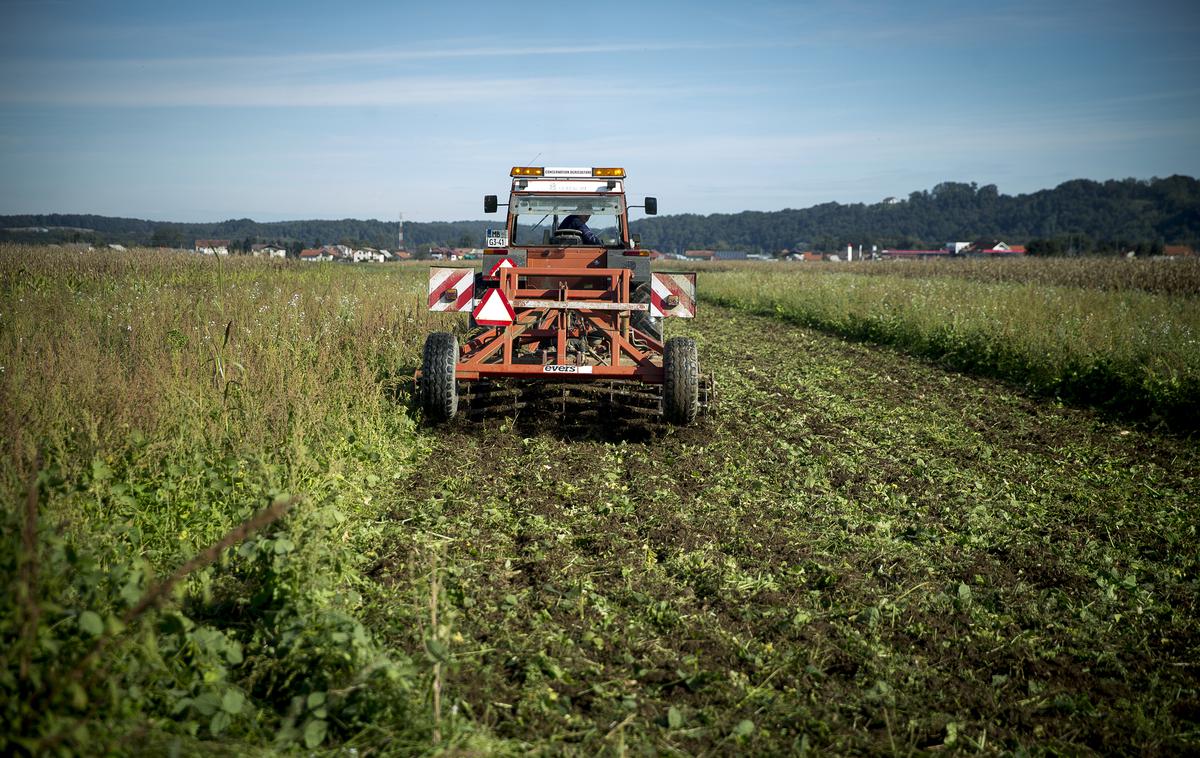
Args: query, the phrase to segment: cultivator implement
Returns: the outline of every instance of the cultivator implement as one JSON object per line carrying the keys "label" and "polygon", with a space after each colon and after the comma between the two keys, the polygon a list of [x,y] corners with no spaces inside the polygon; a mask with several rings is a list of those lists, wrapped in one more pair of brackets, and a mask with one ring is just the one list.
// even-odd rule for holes
{"label": "cultivator implement", "polygon": [[[502,409],[547,408],[557,405],[564,413],[600,407],[619,415],[661,417],[675,424],[689,424],[710,404],[712,381],[700,375],[694,340],[678,337],[664,341],[662,327],[665,318],[695,315],[695,273],[650,273],[648,254],[629,238],[623,188],[616,179],[596,180],[595,171],[624,172],[619,169],[591,169],[589,179],[577,178],[585,169],[560,169],[571,177],[545,181],[515,178],[506,231],[490,233],[482,270],[437,267],[430,269],[429,310],[471,312],[471,329],[462,345],[452,333],[435,333],[428,338],[417,380],[422,405],[430,418],[445,421],[462,410],[477,416]],[[560,228],[559,216],[570,213],[587,220],[599,209],[613,212],[617,237],[611,244],[597,244],[576,229]],[[519,224],[521,210],[555,217],[540,244],[521,246],[509,243],[525,232]],[[524,177],[534,168],[514,168],[513,177]],[[495,196],[488,196],[484,208],[496,208]],[[646,209],[653,212],[657,202],[648,197]]]}
{"label": "cultivator implement", "polygon": [[[614,419],[653,424],[663,421],[662,385],[648,385],[637,381],[619,380],[588,382],[556,382],[552,381],[522,382],[483,379],[463,383],[458,412],[470,419],[480,419],[496,415],[517,415],[528,410],[532,412],[556,412],[563,416],[571,415],[599,420]],[[701,377],[699,400],[699,415],[706,413],[714,399],[713,385],[709,377]]]}

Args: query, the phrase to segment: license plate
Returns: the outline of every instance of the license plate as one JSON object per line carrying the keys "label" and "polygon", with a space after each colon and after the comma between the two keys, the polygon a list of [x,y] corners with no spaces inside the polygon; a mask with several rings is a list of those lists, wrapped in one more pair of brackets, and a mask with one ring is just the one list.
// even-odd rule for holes
{"label": "license plate", "polygon": [[494,230],[488,229],[486,233],[486,248],[503,248],[508,246],[507,230]]}

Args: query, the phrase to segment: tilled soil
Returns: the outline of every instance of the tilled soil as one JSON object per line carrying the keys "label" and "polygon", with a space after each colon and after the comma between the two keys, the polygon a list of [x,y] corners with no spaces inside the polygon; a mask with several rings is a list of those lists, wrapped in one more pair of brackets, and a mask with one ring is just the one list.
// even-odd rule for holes
{"label": "tilled soil", "polygon": [[[464,714],[519,745],[548,752],[912,752],[946,747],[988,752],[1034,748],[1069,752],[1176,753],[1200,750],[1200,538],[1200,454],[1194,442],[1139,429],[880,349],[720,308],[704,307],[695,322],[671,322],[667,333],[694,336],[719,392],[715,408],[692,429],[648,428],[611,419],[580,426],[548,410],[430,429],[428,465],[398,485],[393,518],[372,570],[378,632],[417,657],[433,644],[430,657],[444,661],[443,708],[447,720]],[[428,624],[434,596],[440,629]]]}

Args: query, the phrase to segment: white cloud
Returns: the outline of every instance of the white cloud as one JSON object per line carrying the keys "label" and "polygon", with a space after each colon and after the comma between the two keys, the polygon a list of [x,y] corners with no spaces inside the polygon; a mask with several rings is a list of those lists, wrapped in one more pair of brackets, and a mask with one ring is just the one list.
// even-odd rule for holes
{"label": "white cloud", "polygon": [[592,55],[695,50],[731,49],[752,47],[748,44],[683,43],[679,42],[637,44],[633,43],[556,46],[485,47],[465,42],[457,43],[445,42],[431,49],[403,49],[381,48],[332,52],[311,52],[284,54],[232,56],[224,55],[159,58],[138,58],[95,62],[102,66],[142,69],[148,68],[250,66],[257,68],[273,68],[322,67],[334,64],[366,64],[465,58],[494,58]]}
{"label": "white cloud", "polygon": [[163,81],[142,79],[121,81],[96,80],[74,82],[55,87],[9,89],[0,93],[0,105],[42,105],[76,107],[299,107],[407,106],[457,103],[482,107],[488,103],[525,104],[552,94],[559,102],[616,101],[638,98],[684,97],[701,94],[716,95],[729,90],[711,86],[597,86],[594,82],[564,77],[519,78],[441,77],[389,77],[348,81],[313,81],[265,80],[251,76],[220,79],[210,77],[200,81]]}

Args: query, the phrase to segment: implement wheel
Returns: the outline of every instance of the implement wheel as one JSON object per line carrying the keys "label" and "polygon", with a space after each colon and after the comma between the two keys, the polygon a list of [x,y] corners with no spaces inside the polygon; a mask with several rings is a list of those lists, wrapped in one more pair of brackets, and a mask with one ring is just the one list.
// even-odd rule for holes
{"label": "implement wheel", "polygon": [[663,410],[665,419],[672,424],[681,425],[689,425],[695,421],[699,410],[699,386],[698,355],[695,342],[692,338],[674,337],[666,342],[663,357],[664,378],[663,397]]}
{"label": "implement wheel", "polygon": [[435,422],[448,421],[456,415],[458,408],[458,397],[455,378],[455,371],[458,355],[457,338],[451,333],[437,332],[429,335],[425,343],[423,352],[420,397],[421,405],[427,418]]}

